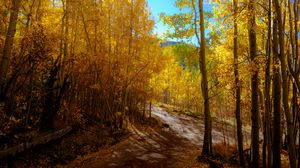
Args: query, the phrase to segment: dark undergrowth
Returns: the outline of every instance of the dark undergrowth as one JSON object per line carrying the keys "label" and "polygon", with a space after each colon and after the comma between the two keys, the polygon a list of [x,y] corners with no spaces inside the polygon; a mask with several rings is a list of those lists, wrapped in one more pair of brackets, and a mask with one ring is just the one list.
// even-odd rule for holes
{"label": "dark undergrowth", "polygon": [[44,145],[37,146],[22,153],[14,157],[7,158],[0,161],[0,168],[9,167],[13,168],[26,167],[54,167],[57,165],[64,165],[80,156],[82,156],[92,152],[96,152],[102,149],[113,145],[119,142],[130,135],[128,131],[124,129],[116,131],[111,135],[108,128],[100,128],[96,125],[91,125],[84,127],[78,127],[73,129],[71,133],[58,140],[55,140]]}

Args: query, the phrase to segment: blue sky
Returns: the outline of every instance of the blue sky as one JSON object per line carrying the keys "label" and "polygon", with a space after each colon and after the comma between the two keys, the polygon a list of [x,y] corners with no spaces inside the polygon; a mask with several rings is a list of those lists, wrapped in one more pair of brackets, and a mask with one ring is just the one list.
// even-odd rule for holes
{"label": "blue sky", "polygon": [[[160,13],[164,12],[165,13],[168,15],[187,11],[187,9],[183,9],[181,12],[180,9],[176,8],[175,4],[176,0],[146,0],[148,1],[148,5],[154,18],[155,18],[156,23],[154,31],[154,33],[157,33],[160,37],[163,33],[168,27],[167,25],[163,25],[162,21],[160,21],[159,17]],[[204,11],[211,11],[212,9],[212,5],[204,4]]]}

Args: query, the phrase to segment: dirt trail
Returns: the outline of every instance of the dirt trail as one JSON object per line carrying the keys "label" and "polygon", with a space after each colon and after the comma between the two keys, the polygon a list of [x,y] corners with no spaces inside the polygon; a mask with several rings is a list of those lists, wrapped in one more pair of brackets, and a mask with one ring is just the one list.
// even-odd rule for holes
{"label": "dirt trail", "polygon": [[[94,167],[121,168],[132,167],[130,168],[141,167],[145,168],[158,167],[165,168],[184,167],[183,163],[187,160],[193,150],[201,148],[204,127],[203,122],[188,116],[169,113],[158,107],[154,107],[152,115],[163,123],[161,128],[155,128],[145,127],[137,128],[131,125],[129,128],[133,134],[129,138],[114,146],[107,150],[93,153],[77,159],[65,166],[58,166],[61,167]],[[223,133],[217,130],[213,130],[213,139],[214,143],[223,142]]]}
{"label": "dirt trail", "polygon": [[[204,125],[203,121],[191,117],[186,115],[182,115],[175,113],[168,113],[161,108],[157,107],[154,107],[154,109],[153,114],[160,120],[169,125],[171,130],[175,132],[176,132],[177,136],[188,139],[190,142],[196,145],[201,145],[203,140],[204,126]],[[213,143],[220,143],[224,142],[224,136],[222,131],[219,127],[214,124],[213,126],[212,135],[213,139]],[[233,136],[229,136],[225,138],[230,142],[228,143],[233,143],[234,141]]]}

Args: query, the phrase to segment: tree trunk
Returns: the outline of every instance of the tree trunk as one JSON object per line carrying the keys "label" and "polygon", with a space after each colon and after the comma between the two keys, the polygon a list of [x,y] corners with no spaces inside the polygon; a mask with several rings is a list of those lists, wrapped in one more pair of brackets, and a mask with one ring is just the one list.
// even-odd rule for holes
{"label": "tree trunk", "polygon": [[6,77],[9,65],[9,62],[15,34],[16,30],[16,26],[18,21],[18,16],[21,0],[13,0],[12,3],[12,11],[10,15],[10,19],[8,29],[6,36],[5,43],[4,45],[2,58],[0,66],[0,96],[2,97],[6,96],[4,94],[4,90],[6,81]]}
{"label": "tree trunk", "polygon": [[238,0],[234,0],[233,2],[234,8],[234,50],[234,67],[235,83],[236,101],[236,119],[237,131],[238,147],[239,155],[240,165],[243,166],[245,165],[244,161],[243,148],[243,143],[242,124],[240,110],[241,95],[239,78],[238,65],[238,36],[237,19],[236,14],[237,16],[237,6]]}
{"label": "tree trunk", "polygon": [[272,167],[274,168],[278,167],[279,168],[281,167],[281,161],[280,157],[281,151],[281,111],[281,98],[280,79],[279,68],[278,47],[277,24],[277,20],[274,20],[273,29],[273,49],[274,53],[273,74],[273,107],[274,111],[273,116],[273,145],[272,143],[273,151],[273,163]]}
{"label": "tree trunk", "polygon": [[199,21],[200,27],[200,32],[201,38],[199,38],[199,37],[196,24],[196,9],[194,1],[192,1],[193,7],[195,14],[195,31],[200,48],[199,55],[199,61],[200,69],[202,76],[201,86],[202,92],[202,96],[204,100],[204,106],[205,124],[204,139],[203,144],[202,155],[211,155],[212,153],[212,138],[211,131],[212,133],[211,118],[209,104],[208,85],[207,74],[205,56],[205,46],[206,48],[205,36],[204,17],[203,4],[202,0],[198,0],[198,4],[200,19],[200,23]]}
{"label": "tree trunk", "polygon": [[[298,76],[297,72],[298,62],[298,56],[296,53],[295,39],[294,36],[296,36],[297,32],[295,35],[293,24],[293,13],[291,1],[288,1],[288,5],[289,21],[289,27],[290,44],[291,54],[289,54],[287,55],[288,59],[287,63],[290,71],[294,71],[290,74],[295,74],[295,76]],[[298,111],[297,92],[297,86],[295,80],[292,80],[293,84],[292,91],[292,103],[291,101],[292,107],[292,118],[294,130],[294,142],[296,142],[297,126],[297,115]]]}
{"label": "tree trunk", "polygon": [[271,149],[271,135],[270,130],[271,132],[270,121],[271,117],[270,116],[271,107],[270,98],[270,91],[271,81],[270,74],[271,54],[271,0],[269,0],[268,3],[269,7],[267,8],[269,9],[268,14],[268,35],[266,45],[266,60],[265,79],[264,98],[265,96],[265,105],[264,132],[264,153],[263,151],[264,159],[264,164],[263,162],[264,167],[270,167],[271,165],[271,160],[272,156]]}
{"label": "tree trunk", "polygon": [[278,31],[279,43],[280,51],[279,58],[281,67],[282,87],[283,109],[284,109],[287,128],[288,148],[289,153],[290,167],[294,168],[295,166],[296,168],[296,156],[294,138],[294,131],[293,124],[291,120],[291,118],[288,101],[289,94],[288,87],[287,68],[284,50],[284,29],[283,31],[284,24],[283,24],[281,11],[280,4],[278,0],[274,0],[275,9],[276,13],[276,18],[278,22]]}
{"label": "tree trunk", "polygon": [[65,17],[64,16],[65,22],[62,24],[65,24],[65,26],[61,25],[66,29],[63,32],[62,39],[63,37],[63,56],[61,70],[61,75],[60,82],[62,83],[64,79],[65,73],[64,75],[65,70],[65,66],[69,58],[68,57],[69,53],[68,49],[70,48],[68,47],[69,41],[69,37],[68,39],[69,33],[69,17],[70,13],[69,8],[70,5],[68,0],[66,0],[65,3],[64,13]]}
{"label": "tree trunk", "polygon": [[[258,93],[258,69],[254,68],[254,71],[251,80],[251,110],[252,130],[252,136],[251,143],[252,141],[251,160],[251,167],[255,168],[259,167],[259,160],[260,156],[259,151],[259,114]],[[250,0],[249,3],[249,9],[250,17],[248,23],[249,21],[249,28],[248,32],[249,38],[249,45],[251,62],[254,67],[256,65],[255,60],[255,59],[257,55],[256,32],[255,31],[256,27],[255,18],[255,7],[256,1],[254,0]]]}
{"label": "tree trunk", "polygon": [[[295,14],[294,23],[294,29],[295,37],[294,35],[295,41],[295,55],[297,59],[296,60],[298,64],[296,68],[298,74],[299,76],[300,70],[299,72],[299,67],[300,63],[299,65],[298,61],[299,50],[298,45],[298,35],[295,35],[299,33],[298,30],[298,19],[300,19],[296,16],[299,16],[299,10],[300,4],[300,0],[294,0],[294,16]],[[300,168],[300,129],[297,131],[299,131],[298,144],[298,168]],[[300,125],[300,116],[298,119]],[[299,108],[297,112],[298,114],[299,117]],[[300,92],[298,89],[298,93]]]}
{"label": "tree trunk", "polygon": [[151,114],[152,104],[150,100],[149,105],[149,117],[151,120]]}
{"label": "tree trunk", "polygon": [[147,100],[145,95],[144,97],[144,101],[143,104],[144,102],[143,109],[142,119],[144,122],[146,109],[146,104]]}
{"label": "tree trunk", "polygon": [[211,123],[211,119],[209,106],[208,85],[205,56],[205,34],[204,29],[205,31],[204,24],[204,19],[203,4],[202,0],[199,0],[198,6],[199,10],[200,20],[199,25],[200,23],[200,28],[201,40],[198,33],[197,22],[197,13],[196,9],[195,2],[196,1],[192,0],[192,4],[195,15],[194,20],[194,29],[200,49],[199,54],[199,63],[200,69],[202,76],[201,86],[202,92],[202,96],[204,100],[204,105],[205,125],[204,137],[202,155],[208,155],[212,154],[212,137],[211,132],[212,128]]}

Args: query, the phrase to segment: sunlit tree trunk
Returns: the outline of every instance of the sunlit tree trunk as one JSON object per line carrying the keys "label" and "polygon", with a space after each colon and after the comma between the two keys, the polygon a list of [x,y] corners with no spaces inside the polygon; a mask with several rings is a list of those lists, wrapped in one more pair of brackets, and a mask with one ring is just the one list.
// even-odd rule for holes
{"label": "sunlit tree trunk", "polygon": [[233,2],[234,8],[234,51],[234,67],[235,83],[236,109],[235,113],[236,117],[237,133],[238,146],[239,156],[241,166],[242,166],[246,165],[244,164],[243,145],[243,141],[242,126],[240,105],[241,103],[241,94],[239,78],[238,63],[238,36],[237,19],[236,14],[237,16],[237,6],[238,0],[234,0]]}
{"label": "sunlit tree trunk", "polygon": [[12,3],[12,11],[11,11],[9,24],[7,32],[4,46],[3,51],[3,53],[0,65],[0,96],[6,96],[2,94],[4,94],[4,90],[6,81],[6,77],[9,65],[9,62],[11,54],[14,38],[16,30],[17,20],[18,22],[18,16],[21,0],[13,0]]}
{"label": "sunlit tree trunk", "polygon": [[[251,110],[252,130],[252,136],[251,140],[252,144],[251,157],[251,167],[255,168],[259,167],[259,160],[260,156],[259,151],[259,114],[258,93],[258,68],[257,70],[255,66],[254,71],[251,80]],[[250,17],[248,21],[249,27],[248,33],[249,35],[249,43],[250,57],[252,66],[256,65],[255,60],[257,56],[256,32],[255,13],[255,9],[256,1],[254,0],[249,0],[249,6],[248,4]]]}
{"label": "sunlit tree trunk", "polygon": [[202,87],[202,96],[204,100],[204,106],[205,124],[205,128],[203,146],[202,155],[208,155],[212,154],[212,136],[211,131],[212,133],[211,118],[209,104],[208,85],[207,72],[206,68],[206,64],[205,47],[206,47],[205,36],[204,17],[203,4],[202,0],[199,0],[198,5],[199,5],[200,25],[200,36],[201,34],[200,44],[199,61],[200,69],[202,76],[201,89]]}

